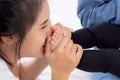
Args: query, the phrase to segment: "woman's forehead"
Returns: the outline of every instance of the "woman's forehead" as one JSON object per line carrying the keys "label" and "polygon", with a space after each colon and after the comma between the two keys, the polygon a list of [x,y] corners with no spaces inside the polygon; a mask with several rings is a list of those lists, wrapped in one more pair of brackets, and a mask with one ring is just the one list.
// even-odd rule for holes
{"label": "woman's forehead", "polygon": [[39,24],[42,24],[45,20],[49,19],[50,15],[50,12],[48,2],[47,1],[43,3],[42,9],[43,10],[39,11],[36,21],[41,23]]}

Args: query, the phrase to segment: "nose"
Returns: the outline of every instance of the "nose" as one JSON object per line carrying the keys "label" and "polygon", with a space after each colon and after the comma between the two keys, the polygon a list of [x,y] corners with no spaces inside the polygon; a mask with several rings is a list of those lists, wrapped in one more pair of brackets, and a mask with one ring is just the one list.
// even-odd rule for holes
{"label": "nose", "polygon": [[46,30],[46,35],[48,35],[48,36],[52,34],[51,25],[51,20],[49,20],[48,23],[47,32]]}

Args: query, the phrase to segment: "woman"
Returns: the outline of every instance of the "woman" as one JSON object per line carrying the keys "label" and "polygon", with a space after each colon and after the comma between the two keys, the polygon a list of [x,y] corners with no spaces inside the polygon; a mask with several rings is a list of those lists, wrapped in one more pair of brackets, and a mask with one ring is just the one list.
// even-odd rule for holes
{"label": "woman", "polygon": [[[59,44],[55,49],[51,51],[50,42],[51,44],[51,38],[50,38],[52,33],[51,28],[51,24],[49,18],[49,7],[47,1],[48,0],[1,0],[0,3],[0,60],[1,64],[0,67],[2,67],[0,70],[0,76],[2,80],[9,80],[7,79],[15,80],[19,80],[17,79],[24,80],[35,80],[37,76],[41,73],[48,64],[50,64],[52,73],[52,80],[67,80],[72,70],[76,67],[79,62],[80,58],[82,55],[82,49],[79,45],[75,44],[74,45],[71,39],[70,41],[70,38],[66,36],[63,37]],[[37,59],[33,62],[29,63],[22,63],[18,62],[21,57],[34,57]],[[65,62],[65,64],[62,63]]]}

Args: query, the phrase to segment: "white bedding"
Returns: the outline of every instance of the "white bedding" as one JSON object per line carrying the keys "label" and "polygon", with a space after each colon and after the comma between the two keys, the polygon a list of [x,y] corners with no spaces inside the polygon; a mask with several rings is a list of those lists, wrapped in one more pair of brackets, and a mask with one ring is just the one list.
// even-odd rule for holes
{"label": "white bedding", "polygon": [[[82,71],[77,69],[75,69],[71,74],[69,78],[69,80],[93,80],[91,78],[91,74],[87,72]],[[39,77],[38,75],[38,78],[35,80],[51,80],[51,73],[49,65],[42,73]]]}

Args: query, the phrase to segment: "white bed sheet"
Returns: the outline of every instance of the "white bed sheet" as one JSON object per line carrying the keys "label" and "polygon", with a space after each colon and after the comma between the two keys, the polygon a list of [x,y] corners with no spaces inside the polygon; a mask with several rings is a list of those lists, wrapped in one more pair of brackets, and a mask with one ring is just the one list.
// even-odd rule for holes
{"label": "white bed sheet", "polygon": [[[75,69],[71,74],[69,77],[69,80],[92,80],[91,77],[91,73],[85,72],[81,70]],[[39,77],[38,75],[38,78],[35,80],[51,80],[51,71],[49,65],[42,73]]]}

